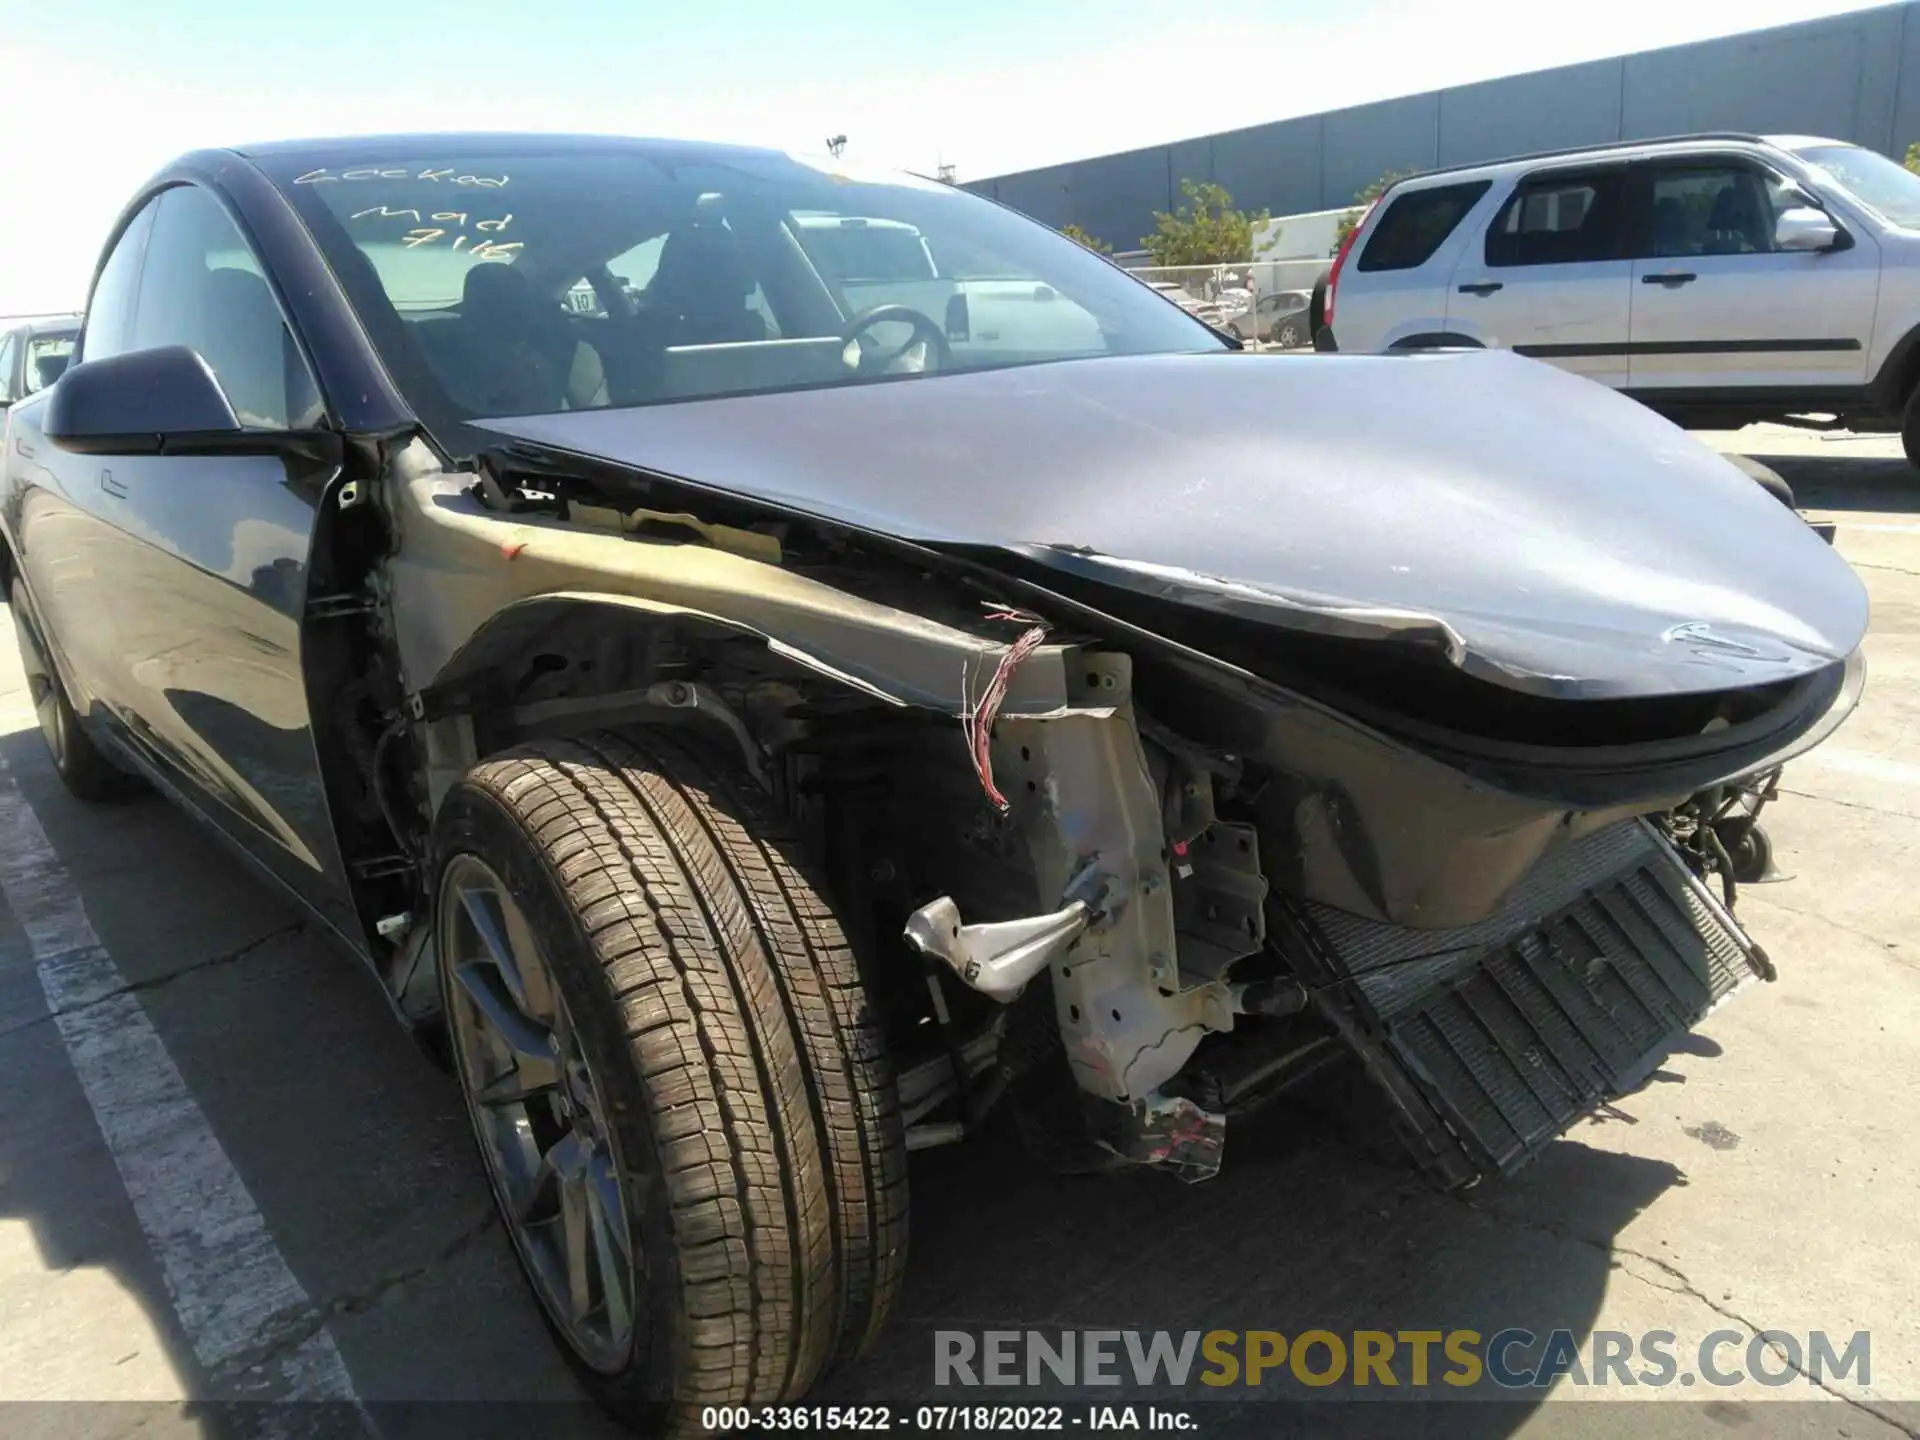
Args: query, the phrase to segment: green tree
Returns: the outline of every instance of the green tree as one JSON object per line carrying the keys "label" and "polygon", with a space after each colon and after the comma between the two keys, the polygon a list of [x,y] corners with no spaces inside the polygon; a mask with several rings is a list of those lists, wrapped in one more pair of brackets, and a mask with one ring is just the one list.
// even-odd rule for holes
{"label": "green tree", "polygon": [[1363,218],[1369,208],[1393,185],[1419,172],[1410,169],[1405,171],[1389,170],[1354,195],[1354,208],[1341,217],[1336,234],[1332,253],[1336,253]]}
{"label": "green tree", "polygon": [[1184,201],[1173,213],[1155,212],[1156,233],[1142,238],[1141,245],[1148,251],[1155,266],[1190,266],[1246,263],[1252,260],[1252,232],[1270,219],[1266,209],[1250,215],[1234,208],[1229,193],[1218,184],[1184,180],[1180,188]]}
{"label": "green tree", "polygon": [[1906,169],[1920,175],[1920,142],[1913,142],[1907,147],[1903,163]]}
{"label": "green tree", "polygon": [[1070,223],[1060,228],[1060,233],[1066,237],[1097,253],[1109,255],[1112,251],[1111,245],[1092,235],[1076,224]]}

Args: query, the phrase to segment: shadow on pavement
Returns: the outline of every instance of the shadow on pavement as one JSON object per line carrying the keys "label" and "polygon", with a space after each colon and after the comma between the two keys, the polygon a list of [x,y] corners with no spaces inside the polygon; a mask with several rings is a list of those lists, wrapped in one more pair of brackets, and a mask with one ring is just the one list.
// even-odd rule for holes
{"label": "shadow on pavement", "polygon": [[[1330,1332],[1475,1329],[1484,1337],[1510,1326],[1585,1334],[1606,1292],[1612,1237],[1682,1176],[1673,1166],[1561,1141],[1518,1177],[1451,1197],[1437,1191],[1376,1139],[1386,1123],[1369,1101],[1335,1093],[1277,1107],[1229,1134],[1227,1165],[1215,1180],[1193,1187],[1150,1172],[1101,1179],[1044,1175],[1006,1148],[935,1150],[915,1157],[911,1262],[903,1299],[876,1352],[828,1388],[823,1400],[923,1404],[1034,1403],[1036,1391],[935,1386],[936,1330],[1016,1330],[1113,1330]],[[1189,1384],[1157,1394],[1200,1410],[1208,1434],[1267,1435],[1302,1424],[1301,1404],[1343,1391],[1313,1391],[1271,1375],[1259,1390]],[[1374,1433],[1400,1433],[1438,1423],[1423,1408],[1336,1402],[1312,1406],[1314,1432],[1354,1431],[1341,1416]],[[1535,1409],[1530,1397],[1505,1403],[1446,1406],[1447,1433],[1505,1435]],[[1154,1398],[1126,1387],[1060,1389],[1046,1397],[1076,1406]],[[1445,1400],[1456,1393],[1437,1383],[1404,1399]],[[1325,1088],[1358,1083],[1336,1076]],[[1406,1385],[1405,1355],[1395,1365]]]}
{"label": "shadow on pavement", "polygon": [[[279,1367],[249,1367],[324,1324],[364,1401],[480,1401],[578,1405],[581,1395],[537,1318],[495,1219],[456,1089],[397,1026],[374,980],[340,947],[194,822],[154,795],[107,807],[78,804],[59,786],[36,730],[0,735],[0,760],[37,817],[92,922],[308,1299],[298,1313],[263,1315],[260,1336],[220,1373],[209,1374],[185,1329],[40,988],[28,939],[0,901],[0,1065],[32,1083],[10,1088],[0,1129],[0,1222],[25,1221],[33,1242],[0,1278],[0,1297],[34,1273],[106,1272],[87,1282],[107,1303],[57,1311],[65,1341],[29,1339],[29,1350],[57,1348],[66,1362],[46,1376],[7,1385],[5,1393],[110,1400],[129,1394],[115,1370],[138,1357],[149,1380],[132,1394],[183,1392],[218,1405],[136,1404],[35,1407],[61,1420],[48,1434],[157,1433],[206,1436],[349,1433],[366,1419],[338,1409],[290,1412],[245,1402],[276,1397]],[[156,1342],[124,1331],[130,1304],[144,1312],[165,1357],[135,1356]],[[190,1188],[196,1171],[190,1139],[183,1138],[178,1184]],[[34,1315],[7,1306],[0,1327],[32,1327]],[[224,1276],[225,1293],[244,1311],[245,1287]],[[0,1336],[0,1355],[19,1353],[18,1333]],[[569,1433],[613,1434],[598,1424]]]}
{"label": "shadow on pavement", "polygon": [[1851,437],[1815,441],[1823,447],[1818,453],[1806,454],[1807,441],[1795,436],[1791,448],[1783,448],[1772,436],[1740,436],[1736,453],[1751,456],[1777,471],[1793,489],[1797,504],[1803,509],[1844,512],[1920,513],[1920,471],[1895,451],[1894,455],[1858,453],[1870,447],[1877,452],[1886,449],[1884,437]]}

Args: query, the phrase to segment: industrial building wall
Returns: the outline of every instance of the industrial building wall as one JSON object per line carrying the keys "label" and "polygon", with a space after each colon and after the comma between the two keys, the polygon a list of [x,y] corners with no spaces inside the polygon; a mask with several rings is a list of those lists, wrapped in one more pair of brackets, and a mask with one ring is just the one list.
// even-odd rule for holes
{"label": "industrial building wall", "polygon": [[1056,227],[1072,222],[1119,249],[1131,249],[1152,229],[1152,212],[1173,208],[1183,179],[1218,182],[1242,208],[1289,214],[1342,206],[1384,172],[1490,160],[1530,151],[1706,130],[1812,134],[1855,141],[1899,158],[1920,130],[1920,1],[1422,94],[964,184]]}

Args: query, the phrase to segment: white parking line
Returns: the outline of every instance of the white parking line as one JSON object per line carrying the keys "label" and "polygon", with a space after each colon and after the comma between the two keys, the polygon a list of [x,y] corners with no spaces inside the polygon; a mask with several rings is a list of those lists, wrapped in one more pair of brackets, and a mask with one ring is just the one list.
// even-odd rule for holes
{"label": "white parking line", "polygon": [[152,1253],[160,1266],[180,1326],[215,1397],[344,1402],[358,1407],[351,1378],[331,1335],[321,1326],[279,1351],[274,1340],[313,1325],[317,1309],[289,1269],[252,1198],[142,1008],[98,938],[62,863],[6,766],[0,759],[0,893],[29,938],[45,998]]}

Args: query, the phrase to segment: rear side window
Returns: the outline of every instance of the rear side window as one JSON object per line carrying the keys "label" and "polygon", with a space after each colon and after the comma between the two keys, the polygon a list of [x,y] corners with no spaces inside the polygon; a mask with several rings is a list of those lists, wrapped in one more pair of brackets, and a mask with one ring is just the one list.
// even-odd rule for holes
{"label": "rear side window", "polygon": [[1620,222],[1625,173],[1617,170],[1537,177],[1522,182],[1497,215],[1486,237],[1485,258],[1489,267],[1580,263],[1614,259],[1620,256]]}
{"label": "rear side window", "polygon": [[1388,205],[1359,259],[1357,268],[1362,271],[1390,271],[1416,268],[1426,263],[1491,186],[1484,180],[1408,191],[1397,196]]}

